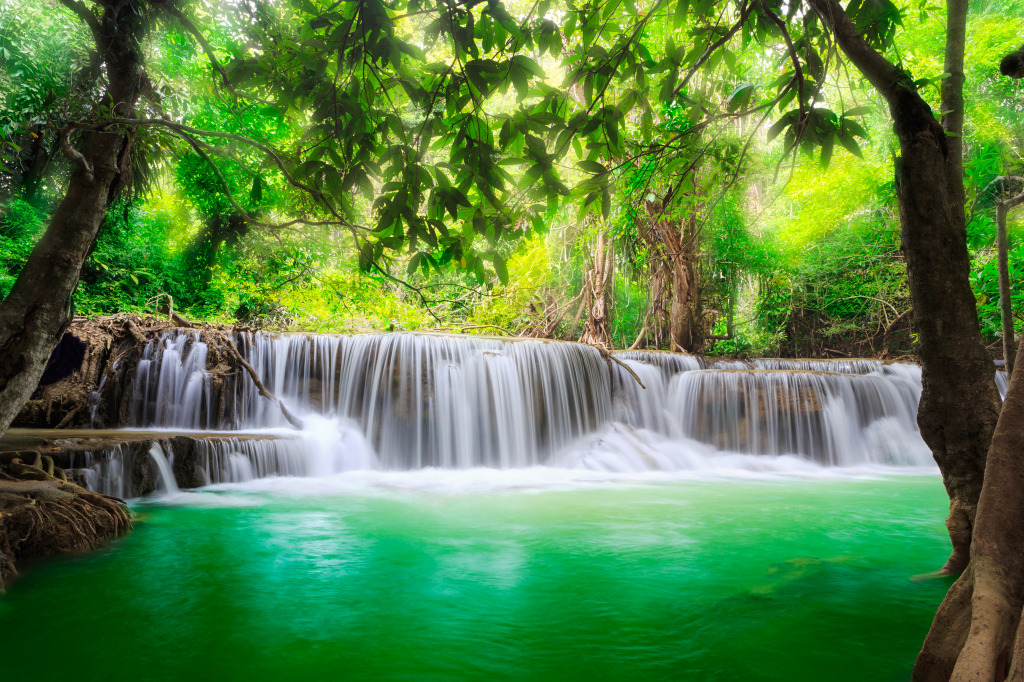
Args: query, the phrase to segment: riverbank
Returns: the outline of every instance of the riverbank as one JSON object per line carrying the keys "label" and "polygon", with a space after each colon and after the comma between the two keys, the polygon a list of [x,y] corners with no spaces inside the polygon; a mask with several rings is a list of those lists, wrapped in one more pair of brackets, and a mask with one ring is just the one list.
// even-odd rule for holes
{"label": "riverbank", "polygon": [[0,452],[0,593],[17,574],[17,565],[26,561],[58,554],[89,550],[104,542],[130,532],[131,518],[128,508],[121,499],[88,490],[70,481],[62,469],[54,465],[52,458],[36,451]]}

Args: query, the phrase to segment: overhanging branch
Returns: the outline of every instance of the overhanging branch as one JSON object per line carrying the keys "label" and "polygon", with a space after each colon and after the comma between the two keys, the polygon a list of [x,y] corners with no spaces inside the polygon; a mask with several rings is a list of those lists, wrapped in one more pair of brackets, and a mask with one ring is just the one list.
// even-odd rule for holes
{"label": "overhanging branch", "polygon": [[59,0],[59,2],[77,15],[89,28],[95,41],[99,44],[102,42],[101,37],[101,28],[97,17],[84,3],[79,0]]}
{"label": "overhanging branch", "polygon": [[856,29],[852,21],[837,0],[808,0],[809,5],[832,31],[837,42],[849,59],[890,104],[906,91],[913,92],[913,86],[907,75],[868,44]]}

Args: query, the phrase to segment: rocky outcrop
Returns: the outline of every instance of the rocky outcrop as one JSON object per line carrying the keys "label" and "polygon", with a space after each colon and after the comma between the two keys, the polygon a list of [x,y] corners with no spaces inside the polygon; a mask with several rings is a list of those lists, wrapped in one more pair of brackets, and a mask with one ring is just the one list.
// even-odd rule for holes
{"label": "rocky outcrop", "polygon": [[[148,318],[131,315],[115,315],[97,318],[75,318],[59,347],[54,352],[40,385],[15,419],[13,426],[32,428],[78,428],[88,426],[96,409],[105,407],[94,402],[93,395],[102,386],[114,363],[134,351],[138,353],[147,340],[146,329],[167,328],[169,324]],[[80,352],[71,354],[61,352],[72,340],[80,345]],[[99,409],[99,413],[105,418],[110,409]]]}
{"label": "rocky outcrop", "polygon": [[[176,329],[195,333],[207,346],[205,369],[211,381],[211,423],[204,428],[237,427],[239,406],[235,405],[241,386],[250,380],[235,344],[244,342],[238,335],[244,328],[205,325],[197,327],[178,317],[168,320],[124,314],[89,319],[76,317],[61,344],[51,357],[46,375],[29,402],[22,409],[13,423],[14,427],[46,429],[115,428],[132,424],[132,412],[139,398],[135,393],[138,368],[149,344],[165,333]],[[194,339],[185,348],[186,355]],[[61,352],[70,347],[73,352]]]}

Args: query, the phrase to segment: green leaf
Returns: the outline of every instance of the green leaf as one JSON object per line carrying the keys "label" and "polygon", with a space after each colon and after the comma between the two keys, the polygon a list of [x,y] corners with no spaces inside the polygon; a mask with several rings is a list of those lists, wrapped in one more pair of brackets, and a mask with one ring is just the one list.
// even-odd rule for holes
{"label": "green leaf", "polygon": [[821,151],[820,166],[823,171],[827,169],[831,160],[834,148],[834,141],[835,137],[834,133],[829,133],[823,137]]}
{"label": "green leaf", "polygon": [[501,256],[496,253],[492,255],[492,263],[499,279],[503,285],[507,285],[509,282],[509,274],[505,263]]}
{"label": "green leaf", "polygon": [[842,128],[847,132],[855,136],[865,139],[869,137],[867,132],[861,125],[854,121],[850,120],[844,118],[842,122]]}
{"label": "green leaf", "polygon": [[875,110],[871,107],[867,106],[858,106],[843,112],[843,117],[846,118],[857,116],[861,116],[870,113]]}
{"label": "green leaf", "polygon": [[839,134],[837,137],[842,146],[848,150],[851,153],[860,158],[863,158],[863,153],[855,139],[851,136],[847,134]]}
{"label": "green leaf", "polygon": [[671,100],[678,80],[679,73],[677,68],[673,68],[669,74],[663,79],[659,94],[660,101],[667,102]]}
{"label": "green leaf", "polygon": [[689,6],[690,0],[678,0],[673,13],[673,26],[675,29],[679,29],[685,21]]}
{"label": "green leaf", "polygon": [[407,275],[411,275],[415,272],[421,261],[423,257],[423,253],[417,252],[410,259],[406,269]]}
{"label": "green leaf", "polygon": [[588,160],[584,160],[577,163],[578,166],[584,170],[593,174],[601,174],[606,172],[607,170],[603,165],[597,162]]}
{"label": "green leaf", "polygon": [[543,69],[531,58],[521,55],[512,56],[512,63],[530,73],[536,77],[543,79],[545,76]]}
{"label": "green leaf", "polygon": [[732,91],[727,101],[727,111],[731,113],[741,109],[745,109],[749,106],[755,87],[753,83],[746,82],[739,85]]}
{"label": "green leaf", "polygon": [[766,139],[769,143],[776,138],[783,130],[791,124],[788,114],[782,117],[770,127],[766,134]]}
{"label": "green leaf", "polygon": [[364,242],[359,253],[359,267],[360,271],[365,272],[369,271],[373,258],[373,245],[369,242]]}

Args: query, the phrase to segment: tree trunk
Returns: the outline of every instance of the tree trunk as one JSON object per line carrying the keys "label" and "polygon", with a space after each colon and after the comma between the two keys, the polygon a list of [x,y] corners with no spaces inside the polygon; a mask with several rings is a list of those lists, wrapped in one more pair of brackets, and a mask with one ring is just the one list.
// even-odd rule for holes
{"label": "tree trunk", "polygon": [[679,224],[664,216],[664,204],[658,201],[644,201],[649,216],[650,229],[643,232],[642,237],[650,246],[660,253],[669,275],[671,301],[669,310],[668,333],[669,349],[673,351],[699,352],[703,345],[703,328],[698,285],[694,264],[697,257],[696,214],[692,212],[686,222]]}
{"label": "tree trunk", "polygon": [[941,81],[940,104],[942,127],[947,134],[945,139],[948,147],[947,162],[947,172],[951,179],[950,188],[954,202],[964,207],[965,203],[963,179],[963,144],[962,140],[964,116],[963,85],[965,81],[964,64],[968,7],[968,0],[947,0],[946,35],[944,55],[944,72],[948,76]]}
{"label": "tree trunk", "polygon": [[831,27],[841,49],[887,100],[902,154],[896,165],[896,182],[901,220],[901,243],[907,263],[915,327],[918,333],[918,353],[922,363],[923,389],[918,418],[921,432],[941,470],[951,504],[947,523],[953,551],[942,570],[949,573],[961,572],[967,564],[972,533],[985,467],[985,457],[1000,409],[992,364],[981,342],[975,299],[969,284],[970,261],[966,243],[966,227],[960,163],[951,159],[947,135],[926,103],[918,95],[904,72],[881,56],[864,41],[836,0],[809,0],[823,21]]}
{"label": "tree trunk", "polygon": [[981,343],[975,299],[969,285],[969,259],[962,205],[953,201],[953,194],[940,189],[939,196],[925,188],[945,188],[951,185],[945,173],[943,131],[935,124],[929,132],[926,119],[895,109],[893,118],[904,123],[900,131],[902,157],[897,164],[897,185],[902,225],[902,244],[907,263],[915,326],[923,372],[923,389],[918,418],[921,432],[941,470],[951,502],[947,525],[954,549],[943,570],[952,573],[960,572],[966,566],[977,502],[985,469],[985,455],[999,412],[999,400],[994,384],[992,363]]}
{"label": "tree trunk", "polygon": [[1023,341],[1017,352],[1016,365],[988,453],[986,474],[978,506],[968,568],[953,585],[939,609],[915,665],[913,679],[919,682],[1024,680],[1024,632],[1021,628],[1021,610],[1024,604],[1024,530],[1024,426],[1024,346]]}
{"label": "tree trunk", "polygon": [[692,321],[690,314],[690,298],[691,294],[690,279],[690,269],[686,260],[681,254],[671,257],[672,284],[669,333],[669,351],[690,351],[693,347]]}
{"label": "tree trunk", "polygon": [[580,342],[607,346],[611,346],[610,319],[609,321],[610,307],[609,302],[610,288],[613,278],[613,251],[612,244],[606,241],[605,235],[602,231],[598,236],[594,260],[594,267],[587,277],[585,298],[589,299],[589,313]]}
{"label": "tree trunk", "polygon": [[[8,296],[0,305],[0,436],[4,433],[36,387],[50,355],[73,316],[72,296],[78,282],[82,266],[92,250],[109,204],[126,182],[129,137],[123,133],[93,131],[87,135],[81,152],[66,148],[76,165],[67,193],[57,209],[45,233],[35,247]],[[143,71],[140,47],[148,18],[144,7],[132,0],[108,0],[102,3],[102,15],[89,17],[98,48],[107,66],[108,89],[104,101],[115,117],[131,117],[142,88]],[[90,12],[76,4],[75,12]]]}
{"label": "tree trunk", "polygon": [[1009,278],[1007,229],[1006,225],[1007,215],[1011,209],[1024,202],[1024,193],[1004,201],[1000,201],[997,205],[996,220],[997,225],[996,240],[998,259],[998,279],[1003,345],[1003,354],[1007,376],[1012,376],[1014,364],[1013,354],[1015,330],[1012,311],[1011,284]]}

